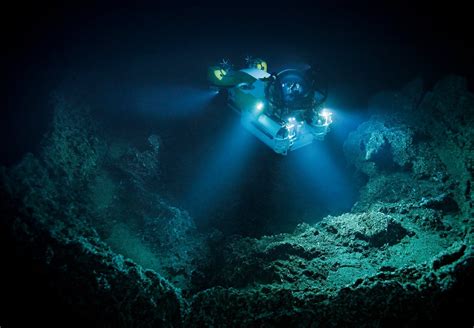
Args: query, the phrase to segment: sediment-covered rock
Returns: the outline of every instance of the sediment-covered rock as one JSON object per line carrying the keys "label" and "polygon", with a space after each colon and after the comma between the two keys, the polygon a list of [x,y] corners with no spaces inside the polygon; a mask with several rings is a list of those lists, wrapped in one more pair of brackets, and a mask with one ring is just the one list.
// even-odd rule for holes
{"label": "sediment-covered rock", "polygon": [[192,299],[186,323],[191,326],[217,326],[234,327],[284,325],[302,327],[314,325],[331,327],[350,326],[373,327],[379,326],[414,325],[437,320],[469,322],[470,318],[467,309],[469,296],[464,290],[471,288],[474,269],[474,248],[472,242],[473,235],[469,225],[455,217],[445,217],[441,211],[409,203],[394,204],[388,203],[379,203],[369,211],[345,214],[337,217],[328,217],[314,225],[303,224],[292,234],[284,234],[256,239],[239,239],[230,243],[215,257],[221,261],[212,266],[212,271],[207,272],[208,281]]}
{"label": "sediment-covered rock", "polygon": [[443,253],[445,257],[452,259],[446,266],[433,268],[431,262],[417,266],[407,266],[396,269],[386,266],[374,274],[368,274],[346,285],[342,284],[336,288],[330,289],[309,286],[304,289],[298,289],[291,285],[261,285],[243,289],[216,287],[201,292],[194,296],[190,313],[185,324],[193,327],[206,326],[239,327],[258,326],[269,327],[278,326],[305,327],[309,326],[340,327],[377,327],[384,326],[417,325],[438,320],[437,323],[448,322],[456,323],[461,319],[465,325],[469,323],[465,313],[468,309],[467,299],[459,300],[458,293],[464,289],[472,287],[473,250],[463,243],[455,245]]}
{"label": "sediment-covered rock", "polygon": [[472,217],[474,205],[472,199],[473,192],[471,186],[474,174],[473,168],[474,148],[472,141],[474,137],[474,95],[467,90],[466,81],[459,77],[451,76],[439,82],[434,89],[423,94],[418,80],[409,84],[400,92],[385,92],[374,97],[370,107],[375,115],[368,121],[360,125],[357,130],[350,134],[344,145],[347,160],[360,172],[368,177],[369,181],[361,191],[361,198],[355,209],[363,209],[368,207],[376,200],[395,202],[401,199],[409,199],[423,202],[427,199],[442,199],[446,211],[456,211],[457,207],[465,217]]}
{"label": "sediment-covered rock", "polygon": [[412,82],[400,92],[386,92],[376,96],[371,103],[374,116],[349,135],[344,147],[348,161],[367,181],[352,212],[335,217],[330,216],[315,225],[301,224],[294,233],[269,236],[258,239],[239,239],[230,242],[217,254],[208,279],[193,298],[186,323],[192,326],[306,326],[351,327],[407,326],[460,320],[469,326],[471,318],[468,311],[469,296],[465,290],[471,288],[474,268],[472,193],[470,186],[473,176],[472,172],[473,108],[473,96],[467,91],[464,79],[449,77],[438,84],[433,91],[424,94],[419,80]]}
{"label": "sediment-covered rock", "polygon": [[[13,302],[8,311],[2,313],[5,324],[20,325],[23,319],[15,319],[24,302],[26,312],[34,310],[41,315],[43,323],[73,326],[80,324],[99,326],[162,326],[173,327],[180,326],[184,303],[180,288],[185,288],[195,266],[196,257],[205,253],[204,237],[198,233],[191,217],[185,212],[169,205],[150,187],[159,172],[157,154],[160,139],[153,135],[148,139],[150,149],[141,152],[129,144],[112,153],[110,145],[92,127],[87,110],[58,98],[52,130],[45,140],[40,155],[27,154],[16,166],[7,169],[2,167],[0,173],[1,213],[0,229],[4,261],[12,280],[16,275],[23,276],[31,291],[2,286],[4,297],[27,299]],[[56,316],[56,311],[64,311],[69,317]],[[34,291],[37,285],[43,286],[41,292]],[[48,308],[48,304],[60,307],[59,309]],[[44,304],[40,301],[44,292]]]}
{"label": "sediment-covered rock", "polygon": [[[66,224],[59,218],[51,218],[39,217],[37,212],[25,207],[15,199],[2,191],[1,196],[1,224],[2,252],[5,266],[3,274],[17,283],[21,283],[31,287],[31,291],[12,285],[2,286],[2,295],[10,301],[2,307],[2,319],[6,324],[17,325],[24,325],[32,322],[26,317],[22,317],[22,312],[28,315],[37,314],[37,321],[51,325],[76,326],[83,325],[127,327],[138,325],[145,327],[180,327],[183,308],[180,292],[156,272],[145,269],[111,250],[83,218],[67,217],[70,223]],[[38,295],[33,284],[42,283],[47,285],[44,295]],[[4,253],[14,250],[16,257],[13,263],[4,261],[12,256]],[[18,281],[21,276],[29,281],[24,282]],[[35,268],[32,272],[20,271]],[[59,307],[53,308],[54,303]]]}
{"label": "sediment-covered rock", "polygon": [[[301,223],[294,232],[256,238],[223,236],[217,232],[210,237],[199,233],[192,219],[186,211],[170,205],[159,193],[159,164],[160,138],[152,135],[144,150],[121,141],[108,142],[82,133],[92,133],[90,129],[81,129],[80,120],[59,117],[41,156],[28,155],[15,168],[1,169],[1,232],[6,254],[20,254],[27,264],[11,274],[33,266],[54,299],[70,317],[69,323],[78,318],[88,324],[107,326],[264,327],[347,327],[416,326],[443,322],[459,322],[470,327],[473,323],[469,307],[474,278],[473,215],[473,120],[474,98],[461,78],[449,77],[436,85],[432,91],[424,92],[420,80],[412,82],[399,92],[385,92],[374,97],[370,106],[374,116],[349,135],[344,148],[349,163],[367,182],[360,189],[360,198],[350,213],[327,217],[315,224]],[[48,309],[46,317],[56,309]]]}

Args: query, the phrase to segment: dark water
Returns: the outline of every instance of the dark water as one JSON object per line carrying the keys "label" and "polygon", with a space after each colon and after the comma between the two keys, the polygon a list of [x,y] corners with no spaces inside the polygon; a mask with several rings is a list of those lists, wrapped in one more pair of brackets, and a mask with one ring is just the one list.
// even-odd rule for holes
{"label": "dark water", "polygon": [[[154,132],[162,138],[163,194],[173,203],[188,210],[202,229],[214,227],[226,232],[253,235],[289,230],[298,222],[319,220],[322,216],[347,211],[356,200],[358,185],[345,163],[342,147],[345,137],[367,116],[366,109],[368,98],[378,91],[398,88],[420,75],[429,85],[442,76],[455,73],[472,78],[473,49],[466,16],[461,8],[446,5],[441,7],[408,4],[351,6],[334,4],[288,8],[261,5],[250,8],[229,8],[197,5],[187,8],[162,7],[156,4],[142,6],[106,2],[89,6],[72,4],[52,8],[36,7],[26,14],[21,7],[12,10],[19,18],[10,28],[5,40],[9,45],[2,63],[5,78],[2,86],[4,115],[1,121],[2,164],[16,163],[25,152],[38,150],[40,138],[49,127],[52,111],[49,101],[51,92],[57,90],[78,94],[93,110],[94,115],[110,136],[145,143],[148,136]],[[225,105],[224,99],[207,97],[205,79],[206,67],[225,57],[238,64],[248,53],[267,59],[270,71],[307,63],[321,68],[327,77],[330,87],[329,105],[335,112],[334,129],[325,141],[283,157],[274,154],[239,128],[237,118]]]}

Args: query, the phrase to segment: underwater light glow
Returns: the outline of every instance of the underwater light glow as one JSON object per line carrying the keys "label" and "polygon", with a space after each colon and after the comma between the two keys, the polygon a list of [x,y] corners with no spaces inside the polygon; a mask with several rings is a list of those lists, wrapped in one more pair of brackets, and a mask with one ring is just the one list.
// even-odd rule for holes
{"label": "underwater light glow", "polygon": [[330,112],[327,108],[323,108],[320,112],[319,114],[324,120],[323,124],[326,125],[328,125],[332,123],[332,112]]}
{"label": "underwater light glow", "polygon": [[322,116],[326,118],[330,116],[332,114],[325,108],[324,108],[321,113]]}
{"label": "underwater light glow", "polygon": [[299,149],[293,155],[291,161],[293,166],[291,171],[295,173],[291,178],[299,180],[299,187],[305,196],[307,203],[313,198],[318,199],[317,203],[322,207],[324,203],[325,210],[330,212],[340,210],[349,209],[353,204],[351,180],[346,174],[344,162],[339,160],[338,156],[334,152],[331,145],[327,143],[317,143],[312,146]]}
{"label": "underwater light glow", "polygon": [[156,118],[180,118],[187,117],[201,113],[219,93],[219,89],[205,88],[199,86],[189,85],[155,85],[140,88],[136,90],[131,91],[132,97],[131,103],[133,104],[131,107],[140,114]]}
{"label": "underwater light glow", "polygon": [[264,106],[264,103],[260,101],[260,103],[259,101],[256,105],[256,110],[259,111],[263,110]]}
{"label": "underwater light glow", "polygon": [[201,156],[201,160],[196,165],[195,178],[192,184],[192,188],[187,189],[184,197],[186,206],[193,215],[201,218],[205,217],[215,209],[222,200],[233,195],[238,191],[239,181],[244,174],[245,169],[248,169],[249,161],[255,144],[251,135],[241,128],[239,120],[232,120],[227,124],[223,125],[220,133],[216,134],[217,143],[207,151],[203,152]]}

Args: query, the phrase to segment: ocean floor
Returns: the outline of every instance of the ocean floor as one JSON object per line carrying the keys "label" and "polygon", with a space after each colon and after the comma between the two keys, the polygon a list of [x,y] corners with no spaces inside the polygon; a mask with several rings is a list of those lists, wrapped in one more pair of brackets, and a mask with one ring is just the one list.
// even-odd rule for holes
{"label": "ocean floor", "polygon": [[52,128],[44,140],[41,152],[27,155],[17,166],[1,168],[1,225],[0,236],[5,278],[1,284],[2,294],[8,305],[0,310],[1,327],[20,325],[33,315],[40,322],[52,325],[127,327],[409,327],[446,322],[472,328],[474,320],[469,306],[473,288],[474,250],[473,240],[474,126],[474,95],[467,90],[466,82],[462,77],[448,76],[427,92],[419,79],[409,83],[401,90],[384,92],[374,96],[368,105],[372,117],[350,133],[343,146],[347,162],[364,183],[361,187],[359,200],[348,213],[323,218],[315,224],[302,223],[292,232],[253,238],[242,236],[226,236],[219,231],[201,232],[188,212],[169,203],[160,193],[160,137],[154,134],[148,138],[146,148],[140,149],[125,140],[110,140],[89,120],[87,107],[68,99],[57,97]]}

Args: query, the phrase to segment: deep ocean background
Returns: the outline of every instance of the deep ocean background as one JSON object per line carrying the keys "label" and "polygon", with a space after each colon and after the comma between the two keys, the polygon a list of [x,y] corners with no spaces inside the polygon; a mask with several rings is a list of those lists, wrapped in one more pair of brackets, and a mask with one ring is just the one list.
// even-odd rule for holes
{"label": "deep ocean background", "polygon": [[[329,214],[336,215],[349,211],[358,199],[359,189],[365,182],[347,164],[343,151],[343,144],[349,133],[370,116],[367,108],[370,97],[383,90],[399,90],[408,82],[420,76],[427,90],[446,75],[456,74],[466,77],[471,93],[474,85],[474,52],[471,12],[460,2],[385,2],[345,3],[340,1],[292,2],[285,5],[270,2],[244,3],[236,7],[226,2],[202,4],[146,2],[135,4],[123,1],[52,2],[47,3],[17,4],[2,9],[1,36],[2,48],[0,65],[2,73],[0,135],[1,143],[0,164],[11,168],[28,152],[40,153],[44,145],[43,137],[53,126],[52,94],[69,94],[91,108],[92,114],[106,140],[130,143],[140,150],[146,150],[148,137],[154,133],[160,137],[160,180],[155,190],[169,204],[188,211],[201,232],[211,234],[216,228],[226,237],[236,234],[253,237],[291,231],[303,221],[313,224]],[[206,68],[226,57],[238,66],[247,54],[267,59],[270,72],[293,66],[312,65],[321,69],[321,75],[329,84],[328,106],[334,113],[334,127],[326,140],[283,157],[277,155],[240,128],[238,118],[226,106],[222,96],[207,98]],[[81,294],[68,291],[78,287],[67,285],[71,276],[88,284],[90,269],[74,262],[75,256],[82,252],[64,247],[67,242],[50,239],[41,240],[44,232],[36,232],[40,242],[31,245],[2,230],[0,242],[6,275],[2,282],[10,305],[5,311],[7,322],[20,325],[32,315],[40,322],[63,322],[53,314],[63,312],[80,322],[94,316],[81,307],[67,306],[61,297],[69,296],[80,304]],[[36,258],[35,250],[48,246],[54,243],[60,259],[50,267]],[[125,291],[131,286],[143,289],[130,273],[126,271],[123,286]],[[232,263],[215,271],[231,281],[234,267]],[[70,266],[69,275],[62,277],[61,260]],[[295,250],[292,245],[286,249],[274,248],[285,256]],[[95,299],[94,293],[87,291],[84,299]],[[220,285],[222,281],[211,281],[209,273],[206,283]],[[346,228],[334,217],[333,226]],[[464,296],[462,284],[456,292]],[[93,310],[102,311],[102,304]],[[208,257],[209,262],[221,260]],[[459,312],[468,313],[461,306]],[[250,253],[250,262],[256,258]],[[462,297],[459,302],[467,306]]]}
{"label": "deep ocean background", "polygon": [[[317,2],[311,5],[300,3],[288,8],[271,2],[246,6],[165,4],[160,3],[133,5],[120,2],[81,3],[22,6],[10,9],[4,13],[13,19],[3,25],[3,117],[1,121],[2,163],[9,165],[17,162],[25,152],[38,149],[41,137],[48,128],[52,113],[50,103],[51,93],[60,90],[79,95],[93,110],[95,117],[110,134],[127,140],[144,140],[152,133],[158,133],[162,139],[163,189],[171,201],[189,210],[200,227],[214,227],[227,232],[253,235],[288,230],[301,220],[349,211],[357,196],[357,181],[352,180],[343,158],[341,145],[348,132],[364,119],[369,96],[383,90],[400,88],[405,82],[418,77],[423,78],[428,88],[443,75],[456,73],[465,76],[472,84],[473,52],[467,11],[455,3],[445,4],[381,3],[349,4],[341,2]],[[319,68],[330,89],[328,104],[335,112],[336,123],[326,142],[317,146],[327,161],[307,172],[297,163],[308,160],[281,158],[260,144],[251,145],[244,155],[237,151],[226,161],[218,158],[229,145],[225,144],[236,118],[226,107],[222,97],[205,104],[199,96],[206,86],[205,69],[222,58],[228,58],[238,66],[248,54],[266,58],[271,71],[308,64]],[[190,191],[189,185],[199,185],[199,179],[209,181],[203,190]],[[215,179],[222,170],[229,172],[228,177],[220,182],[218,191]],[[243,225],[238,218],[250,213],[255,218]],[[312,195],[311,205],[305,195]],[[314,194],[322,195],[317,203]],[[305,157],[303,149],[298,156]]]}

